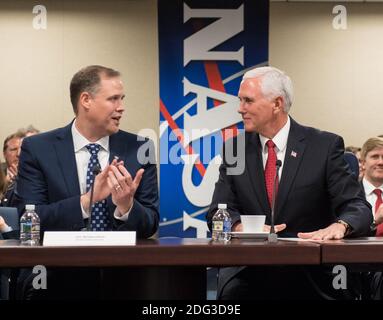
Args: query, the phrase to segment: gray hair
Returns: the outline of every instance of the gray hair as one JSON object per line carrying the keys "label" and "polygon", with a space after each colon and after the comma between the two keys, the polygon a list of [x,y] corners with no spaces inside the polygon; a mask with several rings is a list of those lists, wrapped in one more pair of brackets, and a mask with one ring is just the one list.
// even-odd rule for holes
{"label": "gray hair", "polygon": [[283,97],[284,103],[284,111],[288,113],[292,104],[293,98],[293,87],[291,79],[282,71],[278,69],[273,67],[268,66],[264,67],[255,68],[246,72],[243,77],[242,83],[245,79],[260,78],[261,81],[260,84],[263,95],[269,98]]}

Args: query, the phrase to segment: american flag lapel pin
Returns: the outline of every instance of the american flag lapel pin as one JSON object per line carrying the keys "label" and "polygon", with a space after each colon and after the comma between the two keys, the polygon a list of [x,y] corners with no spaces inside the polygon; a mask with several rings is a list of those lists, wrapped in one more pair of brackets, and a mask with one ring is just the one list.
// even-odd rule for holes
{"label": "american flag lapel pin", "polygon": [[295,158],[297,157],[297,153],[295,151],[291,151],[291,156]]}

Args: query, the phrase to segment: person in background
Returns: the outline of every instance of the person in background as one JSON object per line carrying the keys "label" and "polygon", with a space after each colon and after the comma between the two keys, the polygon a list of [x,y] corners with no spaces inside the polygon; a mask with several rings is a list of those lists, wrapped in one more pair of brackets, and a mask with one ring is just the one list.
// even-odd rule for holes
{"label": "person in background", "polygon": [[6,176],[6,180],[8,184],[13,182],[17,175],[19,158],[20,150],[22,139],[25,135],[24,131],[18,131],[10,135],[4,140],[3,147],[3,154],[5,161],[1,166],[3,171]]}
{"label": "person in background", "polygon": [[[0,300],[5,300],[9,299],[10,292],[13,292],[14,284],[16,281],[18,273],[18,269],[2,269],[0,266]],[[0,240],[19,239],[19,230],[13,230],[6,222],[2,216],[0,216]]]}
{"label": "person in background", "polygon": [[[364,175],[361,184],[364,190],[367,201],[371,204],[372,208],[373,224],[372,222],[370,236],[375,237],[383,237],[383,203],[382,199],[383,185],[383,135],[376,137],[372,137],[365,141],[361,150],[361,165],[364,171]],[[379,271],[380,272],[370,272],[364,274],[365,280],[369,287],[370,299],[382,301],[383,297],[383,272]]]}
{"label": "person in background", "polygon": [[2,169],[5,175],[6,184],[1,204],[3,206],[10,206],[13,198],[14,191],[18,170],[19,157],[21,148],[22,141],[25,136],[25,130],[20,128],[17,132],[10,135],[4,140],[3,149],[3,154],[6,162],[2,164]]}
{"label": "person in background", "polygon": [[6,189],[6,182],[5,175],[3,171],[4,170],[0,170],[0,206],[2,206],[3,196],[4,198],[4,193]]}
{"label": "person in background", "polygon": [[25,137],[27,137],[40,133],[40,130],[36,129],[33,125],[30,125],[24,129],[25,131]]}
{"label": "person in background", "polygon": [[373,137],[367,140],[363,145],[361,151],[361,164],[364,174],[361,184],[365,193],[366,198],[372,207],[373,219],[373,223],[371,227],[371,236],[383,236],[383,202],[382,198],[383,186],[383,138]]}

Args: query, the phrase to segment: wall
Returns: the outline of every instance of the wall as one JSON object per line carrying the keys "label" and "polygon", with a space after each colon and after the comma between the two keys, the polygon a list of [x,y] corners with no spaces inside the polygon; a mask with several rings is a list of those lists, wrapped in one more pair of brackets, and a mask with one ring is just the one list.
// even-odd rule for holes
{"label": "wall", "polygon": [[[155,0],[92,0],[74,1],[54,0],[40,1],[48,10],[48,30],[36,30],[31,26],[34,15],[31,8],[39,2],[23,0],[2,0],[0,4],[0,80],[1,112],[0,141],[18,128],[32,124],[43,131],[67,124],[73,117],[69,96],[69,83],[73,74],[83,66],[96,63],[114,67],[122,72],[126,91],[126,109],[121,128],[135,132],[143,128],[152,128],[158,132],[158,72],[157,7]],[[383,67],[383,43],[380,38],[383,33],[383,4],[345,4],[348,11],[348,30],[334,30],[332,26],[334,3],[270,3],[270,63],[286,71],[295,83],[295,100],[291,112],[293,117],[303,123],[342,134],[347,144],[361,145],[368,137],[383,133],[381,100]]]}
{"label": "wall", "polygon": [[[84,66],[92,64],[99,64],[118,69],[122,73],[126,93],[125,104],[126,110],[120,128],[136,132],[142,128],[152,128],[158,131],[158,72],[157,9],[155,0],[114,0],[108,1],[96,0],[74,1],[54,0],[37,2],[33,1],[17,1],[5,0],[0,2],[0,94],[1,98],[0,107],[2,118],[0,129],[0,138],[1,144],[5,137],[19,128],[31,124],[43,131],[66,125],[73,117],[73,113],[69,97],[69,83],[74,73]],[[37,4],[44,4],[47,9],[47,30],[35,30],[32,25],[33,18],[37,15],[32,13],[32,7]]]}
{"label": "wall", "polygon": [[366,139],[372,136],[383,134],[383,103],[381,96],[383,89],[382,77],[383,73],[383,43],[381,39],[383,32],[383,4],[344,4],[347,10],[347,30],[334,30],[332,23],[336,15],[331,12],[336,3],[272,3],[270,21],[270,63],[286,71],[292,78],[295,88],[295,99],[291,112],[292,116],[303,123],[340,134],[344,137],[346,145],[352,145],[361,146]]}

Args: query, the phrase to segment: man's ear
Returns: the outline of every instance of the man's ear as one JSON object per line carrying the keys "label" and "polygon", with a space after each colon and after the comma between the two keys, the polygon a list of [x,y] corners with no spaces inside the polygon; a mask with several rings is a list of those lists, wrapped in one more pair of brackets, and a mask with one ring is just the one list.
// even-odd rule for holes
{"label": "man's ear", "polygon": [[362,170],[365,170],[365,163],[366,161],[365,160],[361,160],[360,163]]}
{"label": "man's ear", "polygon": [[90,105],[92,97],[91,97],[90,93],[86,92],[82,92],[80,95],[79,100],[79,107],[82,107],[86,109],[87,111],[90,107]]}
{"label": "man's ear", "polygon": [[283,113],[284,109],[284,100],[282,96],[279,96],[275,98],[274,102],[275,106],[274,104],[274,110],[277,111],[282,111]]}

